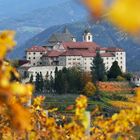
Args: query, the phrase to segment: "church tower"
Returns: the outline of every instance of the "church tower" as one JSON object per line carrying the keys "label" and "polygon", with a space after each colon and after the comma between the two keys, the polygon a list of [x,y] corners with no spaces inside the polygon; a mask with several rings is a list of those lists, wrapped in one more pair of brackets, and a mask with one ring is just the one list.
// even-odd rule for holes
{"label": "church tower", "polygon": [[65,38],[68,34],[70,36],[73,42],[76,42],[76,38],[71,34],[66,26],[65,25],[63,32],[65,34]]}
{"label": "church tower", "polygon": [[93,36],[91,32],[90,33],[89,29],[87,29],[84,31],[83,38],[83,42],[92,42],[93,40]]}

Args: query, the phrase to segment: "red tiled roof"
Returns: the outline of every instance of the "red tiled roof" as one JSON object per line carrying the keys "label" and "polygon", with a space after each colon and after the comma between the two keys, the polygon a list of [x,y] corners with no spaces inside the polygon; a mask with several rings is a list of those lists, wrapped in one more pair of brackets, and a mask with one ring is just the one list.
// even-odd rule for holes
{"label": "red tiled roof", "polygon": [[77,48],[82,49],[87,49],[94,50],[98,48],[100,48],[100,46],[93,42],[63,42],[62,44],[65,49],[75,49],[73,48],[77,49],[75,48],[79,49]]}
{"label": "red tiled roof", "polygon": [[110,47],[106,49],[108,50],[106,51],[115,52],[123,52],[124,50],[122,48]]}
{"label": "red tiled roof", "polygon": [[49,50],[47,54],[46,55],[46,56],[51,57],[56,57],[60,56],[63,52],[58,51],[54,50],[50,51]]}
{"label": "red tiled roof", "polygon": [[105,51],[109,48],[101,47],[103,48],[99,48],[98,50],[103,51]]}
{"label": "red tiled roof", "polygon": [[39,46],[32,46],[32,47],[27,49],[27,52],[46,52],[48,50],[46,48]]}
{"label": "red tiled roof", "polygon": [[86,51],[76,50],[67,50],[67,51],[61,54],[61,56],[76,56],[89,57],[95,57],[96,55],[96,53],[95,52],[91,52],[87,50]]}
{"label": "red tiled roof", "polygon": [[111,53],[101,53],[101,55],[100,53],[101,57],[113,57],[115,56]]}
{"label": "red tiled roof", "polygon": [[81,52],[77,50],[78,51],[73,50],[69,50],[67,51],[62,53],[61,56],[81,56]]}
{"label": "red tiled roof", "polygon": [[[60,52],[55,50],[51,50],[53,51],[50,51],[46,54],[41,57],[52,57],[67,56],[75,56],[90,57],[95,57],[96,56],[96,52],[95,51],[85,50],[68,50],[64,52]],[[101,57],[113,57],[115,56],[111,53],[103,53],[102,52]]]}
{"label": "red tiled roof", "polygon": [[82,55],[84,57],[95,57],[96,55],[96,53],[94,51],[93,53],[89,52],[83,52]]}

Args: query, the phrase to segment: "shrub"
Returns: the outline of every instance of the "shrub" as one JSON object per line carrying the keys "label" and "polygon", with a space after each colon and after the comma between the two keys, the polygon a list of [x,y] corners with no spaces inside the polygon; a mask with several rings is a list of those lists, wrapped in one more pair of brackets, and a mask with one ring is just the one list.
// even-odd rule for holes
{"label": "shrub", "polygon": [[121,76],[117,76],[116,81],[125,81],[125,78]]}
{"label": "shrub", "polygon": [[88,96],[92,96],[96,91],[96,89],[95,85],[91,82],[87,82],[87,83],[84,88],[83,91],[84,94]]}

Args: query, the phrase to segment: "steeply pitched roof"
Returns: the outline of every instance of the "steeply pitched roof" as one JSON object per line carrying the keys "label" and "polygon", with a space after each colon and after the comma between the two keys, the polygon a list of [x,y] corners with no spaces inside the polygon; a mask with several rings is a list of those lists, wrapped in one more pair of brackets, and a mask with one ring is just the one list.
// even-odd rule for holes
{"label": "steeply pitched roof", "polygon": [[52,43],[53,42],[66,42],[73,41],[74,36],[70,33],[67,27],[65,25],[63,32],[60,33],[60,32],[52,34],[52,35],[48,40],[48,42]]}
{"label": "steeply pitched roof", "polygon": [[63,33],[67,34],[71,34],[67,27],[65,25]]}
{"label": "steeply pitched roof", "polygon": [[54,42],[68,42],[73,40],[73,36],[71,34],[63,33],[55,33],[49,38],[48,42],[51,42],[49,43]]}

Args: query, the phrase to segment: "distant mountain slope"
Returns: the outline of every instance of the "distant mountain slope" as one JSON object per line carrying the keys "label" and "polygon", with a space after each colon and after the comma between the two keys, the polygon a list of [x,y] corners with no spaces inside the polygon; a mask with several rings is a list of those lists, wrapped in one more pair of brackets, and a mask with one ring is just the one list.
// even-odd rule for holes
{"label": "distant mountain slope", "polygon": [[[16,39],[18,43],[17,47],[21,46],[26,41],[47,28],[51,26],[56,25],[75,22],[85,18],[87,13],[86,12],[86,11],[82,6],[77,4],[74,0],[60,0],[49,0],[29,0],[29,2],[26,1],[28,0],[23,1],[17,0],[13,0],[13,4],[11,1],[12,0],[6,0],[5,4],[5,9],[6,7],[10,6],[6,5],[9,1],[10,5],[12,3],[14,8],[13,9],[13,14],[4,13],[0,12],[0,30],[8,29],[12,29],[16,31],[17,33]],[[2,11],[4,2],[0,4],[0,11]],[[16,12],[17,12],[17,16],[11,16]],[[16,7],[14,4],[17,2]],[[8,10],[6,11],[10,11],[11,8]],[[18,3],[20,4],[18,8]],[[4,14],[6,16],[1,16]],[[55,3],[56,4],[51,4],[51,3]]]}
{"label": "distant mountain slope", "polygon": [[[78,41],[82,41],[82,36],[84,29],[85,29],[90,26],[91,30],[93,34],[93,40],[98,44],[104,47],[110,47],[115,46],[124,48],[127,53],[127,66],[129,71],[136,71],[140,70],[140,62],[139,64],[140,56],[140,44],[136,43],[132,38],[127,35],[127,34],[117,30],[117,29],[109,24],[105,21],[100,22],[93,23],[85,22],[78,22],[71,24],[67,24],[67,26],[71,33],[76,37]],[[38,34],[29,40],[22,46],[21,47],[16,49],[13,55],[16,53],[16,57],[20,57],[23,56],[24,52],[25,49],[32,46],[33,45],[43,45],[47,44],[47,41],[51,34],[55,32],[61,32],[65,26],[65,24],[63,25],[53,26],[49,28]]]}
{"label": "distant mountain slope", "polygon": [[0,0],[0,16],[8,17],[10,17],[8,18],[13,17],[11,18],[16,17],[22,14],[28,13],[36,9],[43,8],[48,8],[46,7],[57,5],[67,1],[69,0]]}

